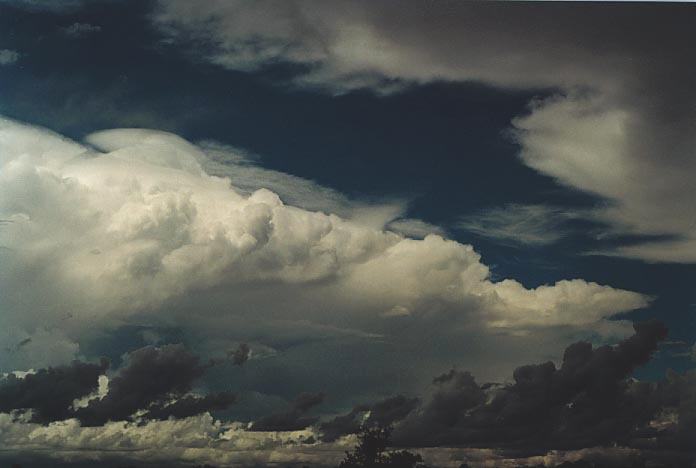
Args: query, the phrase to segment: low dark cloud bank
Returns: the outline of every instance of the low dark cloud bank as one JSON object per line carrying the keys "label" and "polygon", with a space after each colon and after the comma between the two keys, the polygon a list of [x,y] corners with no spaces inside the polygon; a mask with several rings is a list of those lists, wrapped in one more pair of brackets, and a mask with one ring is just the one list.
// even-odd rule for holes
{"label": "low dark cloud bank", "polygon": [[[213,409],[224,408],[234,400],[230,394],[211,395],[201,398],[184,396],[192,390],[194,382],[203,376],[208,365],[201,363],[199,358],[191,353],[182,345],[168,345],[160,348],[150,346],[139,349],[129,354],[127,365],[109,382],[109,392],[104,398],[92,400],[88,406],[77,411],[76,415],[83,425],[90,426],[101,425],[110,420],[126,420],[139,410],[151,408],[150,412],[157,420],[171,416],[179,417],[189,416]],[[174,402],[168,405],[169,400]]]}
{"label": "low dark cloud bank", "polygon": [[363,424],[370,425],[374,425],[387,426],[403,419],[419,404],[419,398],[408,398],[402,395],[398,395],[370,405],[366,404],[359,405],[355,407],[347,414],[338,416],[330,420],[320,424],[319,428],[322,433],[322,440],[326,442],[334,441],[344,435],[357,432]]}
{"label": "low dark cloud bank", "polygon": [[604,346],[594,349],[590,343],[582,342],[571,344],[565,351],[561,367],[557,369],[552,362],[522,366],[513,371],[514,384],[500,388],[479,386],[471,375],[464,372],[452,371],[435,379],[432,383],[435,389],[430,401],[395,430],[395,439],[402,444],[439,445],[455,445],[468,444],[538,450],[544,452],[550,449],[573,449],[611,443],[628,444],[635,426],[646,424],[651,420],[661,405],[653,384],[629,381],[628,377],[636,367],[648,361],[660,340],[666,337],[667,329],[661,324],[655,322],[635,325],[636,333],[614,347]]}
{"label": "low dark cloud bank", "polygon": [[[413,401],[400,397],[387,401],[390,408],[400,408],[389,417],[371,415],[363,422],[369,424],[395,424],[393,439],[394,445],[409,447],[471,447],[499,449],[515,458],[543,454],[551,450],[569,451],[591,447],[621,446],[641,449],[645,453],[660,452],[660,458],[669,452],[682,461],[693,458],[693,436],[696,432],[696,372],[681,374],[670,372],[661,382],[643,382],[632,379],[631,374],[639,366],[648,362],[658,345],[667,335],[667,329],[659,322],[634,324],[635,334],[616,345],[594,348],[588,342],[577,342],[566,348],[561,366],[557,368],[552,362],[521,366],[514,371],[512,384],[478,384],[470,373],[453,370],[434,379],[430,396],[415,411]],[[358,412],[374,410],[376,414],[383,414],[378,408],[385,406],[383,402],[373,406],[365,405],[321,425],[324,440],[334,440],[344,434],[356,431]]]}
{"label": "low dark cloud bank", "polygon": [[74,400],[85,396],[97,390],[98,386],[98,377],[104,373],[108,367],[108,362],[103,360],[98,364],[83,363],[76,361],[70,365],[54,367],[40,370],[34,374],[29,374],[22,378],[10,374],[0,381],[0,412],[8,413],[17,410],[32,410],[31,421],[43,424],[66,419],[72,416],[71,407]]}
{"label": "low dark cloud bank", "polygon": [[184,418],[206,412],[225,409],[235,401],[235,395],[229,392],[222,392],[199,396],[189,394],[197,380],[201,378],[210,365],[201,363],[199,358],[191,353],[182,345],[169,345],[158,348],[150,346],[135,350],[128,355],[127,362],[109,382],[108,392],[100,397],[95,395],[84,407],[75,408],[73,402],[97,391],[99,384],[99,376],[105,374],[109,363],[104,359],[98,364],[75,362],[69,366],[52,367],[21,377],[10,374],[0,381],[0,412],[8,413],[17,410],[31,410],[31,422],[46,424],[71,418],[77,418],[83,426],[100,426],[109,421],[131,420],[138,411],[142,419]]}
{"label": "low dark cloud bank", "polygon": [[[506,457],[517,459],[552,453],[575,454],[561,461],[559,466],[649,466],[691,466],[694,461],[693,436],[696,432],[696,371],[681,374],[670,370],[662,381],[654,382],[637,381],[631,377],[636,368],[648,362],[660,343],[667,335],[667,330],[659,321],[634,324],[635,334],[614,346],[593,347],[589,342],[577,342],[567,347],[559,368],[551,362],[521,366],[514,371],[510,384],[479,384],[469,372],[452,370],[435,378],[427,395],[422,399],[399,395],[370,404],[358,405],[347,413],[322,421],[310,413],[326,399],[324,393],[301,393],[285,411],[259,418],[250,425],[249,431],[294,431],[314,426],[321,442],[332,442],[365,426],[393,426],[392,445],[404,447],[456,447],[494,450]],[[211,411],[224,410],[236,400],[229,391],[198,396],[190,393],[212,363],[202,361],[182,345],[149,346],[130,352],[122,368],[110,378],[107,392],[98,396],[99,377],[107,371],[108,363],[104,360],[98,364],[75,362],[69,366],[49,368],[21,377],[10,374],[0,380],[0,412],[31,410],[30,421],[43,424],[77,417],[83,426],[99,426],[109,421],[181,419]],[[74,409],[74,400],[92,397],[80,408]]]}
{"label": "low dark cloud bank", "polygon": [[253,423],[251,427],[251,431],[291,431],[304,429],[314,424],[318,421],[318,417],[308,416],[307,414],[312,408],[322,403],[325,396],[323,393],[301,393],[294,401],[291,406],[287,411],[263,417]]}

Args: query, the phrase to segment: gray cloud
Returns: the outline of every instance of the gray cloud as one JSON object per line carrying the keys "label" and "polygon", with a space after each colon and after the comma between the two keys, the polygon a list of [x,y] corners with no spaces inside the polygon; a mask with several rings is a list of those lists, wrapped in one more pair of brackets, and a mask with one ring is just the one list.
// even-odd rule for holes
{"label": "gray cloud", "polygon": [[251,431],[294,431],[304,429],[315,423],[319,419],[316,417],[306,415],[313,407],[322,403],[325,397],[324,393],[301,393],[293,402],[290,408],[285,412],[269,415],[259,419],[253,422],[250,428]]}
{"label": "gray cloud", "polygon": [[467,216],[456,223],[456,228],[484,237],[508,244],[535,245],[540,246],[554,243],[562,239],[567,233],[567,221],[581,217],[580,213],[561,208],[542,205],[525,205],[511,204],[506,206],[487,210]]}
{"label": "gray cloud", "polygon": [[99,364],[84,363],[76,361],[70,365],[53,367],[38,370],[34,373],[29,373],[22,377],[18,377],[14,374],[9,374],[0,379],[0,412],[8,413],[14,410],[32,410],[30,421],[41,424],[45,424],[55,421],[59,421],[71,417],[71,408],[73,401],[94,392],[98,386],[98,377],[104,373],[108,367],[108,361],[103,361]]}
{"label": "gray cloud", "polygon": [[[514,384],[503,386],[479,386],[470,374],[454,370],[435,379],[433,394],[420,410],[414,413],[395,429],[395,438],[400,444],[447,445],[471,445],[535,451],[543,453],[551,449],[567,450],[610,444],[630,445],[638,435],[635,428],[648,426],[663,405],[670,406],[652,384],[628,380],[632,371],[649,360],[659,341],[665,338],[667,331],[661,323],[652,322],[635,325],[636,333],[614,347],[605,346],[594,349],[586,342],[575,343],[566,349],[561,367],[557,369],[553,363],[523,366],[514,370]],[[688,393],[679,393],[682,399]]]}
{"label": "gray cloud", "polygon": [[405,418],[419,403],[419,398],[408,398],[400,394],[399,396],[391,397],[373,404],[365,404],[354,407],[349,413],[337,416],[330,420],[321,423],[318,428],[321,433],[321,440],[327,442],[332,442],[346,435],[356,433],[363,426],[388,426]]}
{"label": "gray cloud", "polygon": [[239,366],[243,365],[249,358],[251,354],[251,349],[246,343],[242,343],[233,351],[228,352],[228,356],[231,357],[233,364]]}
{"label": "gray cloud", "polygon": [[672,241],[645,243],[607,252],[651,261],[696,262],[692,172],[696,169],[694,125],[696,104],[692,87],[696,74],[690,43],[694,42],[694,12],[689,4],[616,5],[612,4],[467,2],[332,2],[328,4],[311,0],[245,2],[210,0],[192,5],[184,0],[161,0],[154,21],[176,39],[194,38],[210,47],[199,51],[212,62],[234,70],[255,70],[283,62],[301,66],[294,83],[340,93],[360,87],[383,92],[434,81],[481,82],[504,88],[555,89],[559,93],[553,98],[530,103],[530,113],[512,122],[524,163],[560,183],[605,198],[608,206],[595,214],[611,226],[611,233],[674,236]]}
{"label": "gray cloud", "polygon": [[76,410],[75,415],[85,427],[102,425],[110,421],[130,420],[139,410],[145,410],[145,417],[150,416],[156,419],[165,419],[170,416],[175,417],[186,417],[210,410],[225,408],[235,400],[229,392],[199,398],[186,395],[192,390],[194,382],[203,376],[208,365],[200,363],[200,359],[181,345],[167,345],[159,348],[148,346],[128,353],[127,364],[109,382],[108,392],[103,397],[91,400],[87,405]]}
{"label": "gray cloud", "polygon": [[231,404],[235,403],[237,399],[236,395],[230,392],[218,392],[200,396],[188,395],[169,402],[165,402],[159,401],[149,405],[147,410],[142,417],[149,420],[162,420],[170,418],[181,419],[208,412],[219,411],[227,409]]}
{"label": "gray cloud", "polygon": [[[95,380],[106,368],[106,363],[95,365],[76,363],[70,368],[48,369],[24,377],[8,376],[0,386],[0,402],[22,401],[0,410],[0,444],[27,459],[50,448],[52,459],[82,461],[82,453],[103,460],[158,463],[173,460],[201,463],[214,461],[221,466],[265,464],[268,460],[333,465],[353,439],[343,437],[364,425],[395,425],[395,444],[413,447],[438,447],[437,451],[421,450],[428,464],[457,467],[463,462],[494,461],[502,466],[598,466],[688,466],[696,417],[696,372],[669,372],[664,380],[654,383],[631,380],[632,369],[648,361],[667,331],[659,322],[636,324],[634,335],[613,346],[594,347],[583,341],[568,346],[559,369],[551,363],[518,367],[512,384],[477,384],[470,373],[453,370],[433,379],[431,394],[422,400],[397,396],[373,404],[356,406],[351,412],[307,428],[318,420],[308,413],[325,399],[322,393],[301,393],[286,411],[258,419],[250,426],[213,420],[207,411],[225,408],[235,400],[229,392],[214,393],[201,397],[187,393],[204,366],[181,346],[149,347],[132,352],[126,365],[110,380],[108,392],[91,398],[88,406],[111,397],[108,406],[123,416],[130,412],[120,401],[130,401],[131,407],[147,408],[136,421],[104,422],[103,426],[80,425],[67,410],[72,400],[96,389]],[[18,419],[4,412],[24,408],[33,409],[34,421]]]}

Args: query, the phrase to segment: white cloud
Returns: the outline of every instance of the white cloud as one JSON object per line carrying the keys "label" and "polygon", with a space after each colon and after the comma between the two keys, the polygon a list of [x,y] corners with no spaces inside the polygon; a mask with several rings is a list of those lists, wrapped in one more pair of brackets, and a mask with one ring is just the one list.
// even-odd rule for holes
{"label": "white cloud", "polygon": [[[565,185],[598,195],[608,200],[607,205],[590,214],[592,218],[609,224],[615,234],[660,235],[673,236],[673,240],[657,242],[645,242],[632,246],[625,246],[608,253],[654,261],[683,262],[689,263],[696,262],[696,207],[690,202],[696,195],[696,188],[690,176],[696,168],[696,163],[691,148],[680,148],[654,135],[655,141],[647,141],[634,137],[640,134],[649,135],[651,123],[642,121],[641,117],[629,108],[613,107],[596,98],[573,96],[565,98],[555,98],[537,104],[530,115],[516,119],[514,123],[519,141],[522,146],[521,158],[529,166],[556,179]],[[664,160],[655,156],[665,151],[672,152]]]}
{"label": "white cloud", "polygon": [[313,181],[289,174],[264,168],[260,164],[261,158],[231,146],[212,141],[204,141],[197,144],[206,156],[197,159],[207,174],[228,178],[237,191],[248,195],[261,188],[265,188],[278,194],[285,203],[308,210],[334,214],[346,219],[377,228],[381,228],[394,219],[402,215],[407,210],[407,202],[403,200],[371,201],[350,199],[338,191],[323,186]]}
{"label": "white cloud", "polygon": [[[513,279],[495,283],[473,247],[431,234],[418,241],[382,229],[398,210],[386,207],[368,211],[369,216],[354,210],[354,220],[286,205],[271,190],[259,189],[247,195],[234,189],[229,179],[207,175],[198,161],[207,157],[204,151],[172,134],[142,130],[114,130],[90,135],[87,147],[40,129],[5,120],[0,123],[0,219],[9,220],[0,230],[1,257],[0,286],[1,326],[29,330],[38,322],[78,343],[82,337],[128,321],[133,314],[146,314],[185,326],[199,326],[207,320],[217,320],[215,328],[231,327],[237,315],[269,320],[269,329],[289,333],[293,322],[306,333],[335,334],[342,330],[351,335],[381,336],[385,320],[404,318],[432,323],[436,334],[442,320],[476,327],[506,329],[567,326],[617,334],[606,320],[613,315],[647,305],[647,296],[575,279],[529,290]],[[173,307],[173,302],[198,301],[196,308]],[[211,304],[221,294],[219,306]]]}
{"label": "white cloud", "polygon": [[431,234],[435,234],[440,236],[445,237],[446,233],[444,229],[438,226],[423,221],[418,219],[404,218],[400,218],[389,222],[386,226],[387,229],[393,232],[409,237],[422,239]]}
{"label": "white cloud", "polygon": [[6,65],[10,65],[18,61],[21,55],[16,51],[7,49],[0,49],[0,66]]}
{"label": "white cloud", "polygon": [[525,205],[511,204],[503,207],[491,209],[467,216],[457,222],[456,227],[483,237],[490,238],[505,243],[529,245],[544,245],[551,244],[560,240],[567,234],[564,225],[568,220],[579,218],[579,213],[560,208],[543,205]]}
{"label": "white cloud", "polygon": [[175,462],[180,463],[214,464],[218,466],[259,466],[271,463],[284,464],[297,462],[312,463],[337,462],[342,457],[345,447],[339,444],[306,445],[301,442],[313,435],[312,430],[279,433],[271,432],[246,432],[243,424],[235,423],[224,425],[207,414],[178,420],[152,421],[143,424],[122,422],[111,422],[99,427],[81,427],[77,419],[55,422],[45,426],[13,420],[12,415],[0,413],[0,444],[4,450],[20,453],[25,456],[38,455],[47,456],[60,461],[112,460],[159,463]]}
{"label": "white cloud", "polygon": [[[450,4],[445,6],[412,2],[336,2],[329,4],[314,0],[265,0],[251,4],[243,1],[206,0],[194,6],[185,0],[160,0],[155,23],[175,38],[181,33],[211,39],[217,48],[205,51],[210,60],[230,69],[254,70],[278,63],[292,63],[306,65],[306,73],[299,79],[305,83],[336,90],[364,87],[390,86],[394,80],[416,83],[439,81],[482,81],[505,87],[541,87],[598,85],[603,88],[633,85],[637,79],[617,81],[617,75],[627,75],[662,47],[641,47],[637,43],[641,33],[632,29],[626,34],[616,35],[617,27],[635,25],[636,21],[654,23],[656,15],[632,15],[630,11],[570,6],[563,8],[536,8],[523,5]],[[680,52],[689,49],[685,44],[678,44],[679,34],[666,27],[659,44],[681,45]],[[609,46],[587,39],[586,28],[592,25],[595,35],[605,39]]]}

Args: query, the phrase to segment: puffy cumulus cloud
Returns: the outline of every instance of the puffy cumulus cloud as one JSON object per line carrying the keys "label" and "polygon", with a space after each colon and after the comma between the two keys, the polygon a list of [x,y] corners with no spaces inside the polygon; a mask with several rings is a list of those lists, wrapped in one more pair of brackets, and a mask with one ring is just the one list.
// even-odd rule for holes
{"label": "puffy cumulus cloud", "polygon": [[7,49],[0,49],[0,66],[5,65],[10,65],[16,62],[21,57],[18,51]]}
{"label": "puffy cumulus cloud", "polygon": [[446,233],[444,229],[438,226],[423,221],[418,219],[400,218],[389,222],[386,226],[387,229],[405,236],[420,239],[424,238],[430,234],[434,234],[446,237]]}
{"label": "puffy cumulus cloud", "polygon": [[[249,195],[261,188],[267,189],[277,194],[287,204],[308,210],[334,214],[347,219],[379,229],[388,224],[390,229],[400,233],[399,227],[401,220],[393,221],[405,213],[407,206],[407,200],[360,200],[350,199],[341,193],[312,181],[296,176],[262,167],[260,157],[238,148],[208,140],[197,143],[206,157],[197,159],[207,174],[229,179],[236,190],[245,195]],[[428,223],[417,220],[403,220],[413,227],[410,231],[421,231],[415,235],[421,235]],[[440,233],[433,228],[427,233]]]}
{"label": "puffy cumulus cloud", "polygon": [[[692,85],[696,71],[689,44],[694,41],[694,12],[689,6],[673,4],[629,6],[604,4],[516,4],[481,2],[334,2],[328,4],[313,0],[267,0],[260,2],[209,0],[192,5],[184,0],[160,0],[155,21],[166,33],[179,40],[206,46],[200,52],[211,61],[234,70],[255,70],[280,63],[300,64],[296,83],[340,92],[365,87],[386,93],[410,85],[440,81],[477,81],[504,88],[558,89],[557,98],[532,103],[529,114],[513,123],[522,149],[522,162],[566,185],[604,197],[610,206],[590,218],[600,217],[615,232],[671,238],[662,242],[646,242],[610,251],[614,254],[654,261],[695,262],[694,188],[689,176],[696,168],[694,159],[696,106]],[[656,39],[648,39],[644,31],[654,31]],[[544,240],[533,234],[529,241]]]}
{"label": "puffy cumulus cloud", "polygon": [[[598,325],[615,314],[647,305],[648,297],[576,279],[528,290],[513,279],[497,283],[489,280],[489,271],[472,247],[431,234],[422,240],[409,239],[362,222],[285,205],[275,193],[262,188],[247,196],[236,192],[227,179],[208,175],[197,161],[206,156],[199,148],[171,134],[141,130],[112,130],[89,136],[85,146],[40,129],[5,120],[0,123],[0,216],[7,221],[0,230],[4,268],[0,271],[1,304],[6,312],[0,320],[4,326],[29,327],[40,317],[45,326],[59,327],[72,337],[124,321],[135,312],[151,311],[161,313],[161,305],[192,292],[224,287],[240,296],[250,283],[257,289],[273,284],[274,296],[281,297],[284,291],[305,309],[293,316],[289,306],[287,319],[346,320],[355,315],[373,320],[392,311],[416,317],[454,316],[490,326]],[[327,302],[342,313],[340,317],[321,314]],[[255,313],[264,315],[263,307],[276,309],[278,303],[262,306]]]}
{"label": "puffy cumulus cloud", "polygon": [[322,447],[303,443],[313,435],[311,430],[280,433],[274,432],[248,432],[239,424],[224,424],[207,414],[177,420],[153,421],[142,424],[126,422],[111,422],[99,427],[82,427],[76,419],[70,419],[45,426],[13,420],[10,415],[0,413],[0,444],[6,452],[17,453],[25,460],[35,462],[37,458],[49,455],[54,462],[70,462],[101,461],[109,463],[134,463],[171,465],[192,463],[219,466],[257,466],[305,464],[310,465],[335,465],[342,455],[343,445],[326,445]]}

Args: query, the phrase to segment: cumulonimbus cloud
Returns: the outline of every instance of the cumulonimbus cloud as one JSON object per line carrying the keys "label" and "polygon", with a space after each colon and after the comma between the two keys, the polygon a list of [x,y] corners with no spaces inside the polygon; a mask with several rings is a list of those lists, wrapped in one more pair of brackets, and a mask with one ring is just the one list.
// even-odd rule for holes
{"label": "cumulonimbus cloud", "polygon": [[[231,291],[253,283],[258,288],[283,286],[300,301],[310,301],[303,317],[288,315],[287,319],[329,319],[318,306],[311,306],[312,297],[363,323],[395,316],[462,318],[491,327],[595,326],[615,314],[646,306],[647,296],[576,279],[530,289],[511,279],[494,282],[473,247],[431,234],[420,241],[331,215],[285,205],[276,194],[262,188],[247,196],[236,192],[227,179],[207,175],[197,161],[206,155],[197,147],[173,135],[146,130],[113,130],[88,136],[89,147],[44,130],[5,120],[0,125],[0,217],[7,221],[0,230],[3,268],[0,280],[3,326],[29,328],[39,313],[45,327],[62,330],[75,338],[92,327],[108,326],[137,312],[167,313],[160,306],[187,293],[225,286]],[[292,293],[294,285],[303,285],[303,291]]]}

